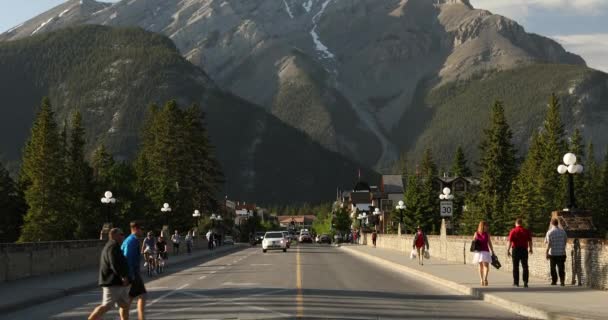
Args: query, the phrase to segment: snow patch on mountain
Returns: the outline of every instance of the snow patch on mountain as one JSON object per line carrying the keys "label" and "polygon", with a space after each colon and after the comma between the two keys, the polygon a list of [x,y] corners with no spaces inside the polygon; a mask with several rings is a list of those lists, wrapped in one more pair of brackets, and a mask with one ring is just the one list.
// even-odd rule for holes
{"label": "snow patch on mountain", "polygon": [[55,17],[51,17],[51,18],[44,22],[34,30],[31,34],[32,35],[36,34],[39,31],[43,28],[49,23],[55,19]]}
{"label": "snow patch on mountain", "polygon": [[309,13],[310,12],[312,8],[313,2],[312,0],[308,0],[308,1],[302,4],[303,8]]}
{"label": "snow patch on mountain", "polygon": [[317,25],[327,6],[332,0],[325,0],[321,8],[318,13],[314,15],[312,19],[313,27],[310,33],[312,37],[316,50],[321,54],[319,55],[323,58],[333,59],[336,56],[331,52],[330,52],[328,47],[323,44],[320,40],[320,38],[317,32],[318,25]]}
{"label": "snow patch on mountain", "polygon": [[65,10],[60,13],[58,17],[60,18],[70,11],[72,9],[70,8],[69,8]]}
{"label": "snow patch on mountain", "polygon": [[286,0],[283,0],[285,7],[287,13],[292,20],[294,17],[288,3],[287,4]]}
{"label": "snow patch on mountain", "polygon": [[22,27],[24,23],[19,23],[21,24],[17,25],[6,31],[6,33],[10,33],[15,30],[21,27],[21,25]]}

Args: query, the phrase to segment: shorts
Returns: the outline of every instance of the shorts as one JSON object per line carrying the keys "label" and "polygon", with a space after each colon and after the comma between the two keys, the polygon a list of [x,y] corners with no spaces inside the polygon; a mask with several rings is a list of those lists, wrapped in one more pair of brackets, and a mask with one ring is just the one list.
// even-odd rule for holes
{"label": "shorts", "polygon": [[111,286],[107,287],[103,286],[102,289],[102,305],[107,307],[111,307],[117,304],[121,307],[128,306],[130,302],[129,295],[128,296],[129,290],[129,286]]}
{"label": "shorts", "polygon": [[132,299],[133,298],[140,296],[146,293],[147,293],[144,283],[140,275],[138,274],[137,273],[131,283],[131,286],[129,291],[129,295]]}

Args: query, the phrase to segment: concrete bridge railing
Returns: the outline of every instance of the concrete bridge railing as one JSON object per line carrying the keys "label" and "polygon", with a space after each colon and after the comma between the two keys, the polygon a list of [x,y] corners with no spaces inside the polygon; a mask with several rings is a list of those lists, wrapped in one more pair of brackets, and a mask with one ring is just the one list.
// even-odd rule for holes
{"label": "concrete bridge railing", "polygon": [[[80,240],[74,241],[34,242],[30,243],[8,244],[6,243],[0,244],[0,282],[3,282],[26,278],[34,276],[39,276],[63,272],[81,270],[89,268],[97,267],[99,263],[100,253],[106,242],[99,240]],[[205,237],[197,237],[194,244],[194,250],[208,247]],[[186,252],[185,242],[180,247],[180,254]],[[169,242],[168,247],[170,253],[172,249],[172,246]]]}

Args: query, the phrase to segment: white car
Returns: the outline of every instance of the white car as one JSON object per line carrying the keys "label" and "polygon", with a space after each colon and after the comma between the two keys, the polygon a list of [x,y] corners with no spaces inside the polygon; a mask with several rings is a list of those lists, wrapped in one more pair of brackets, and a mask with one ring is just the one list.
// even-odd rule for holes
{"label": "white car", "polygon": [[262,247],[264,254],[269,250],[283,250],[283,252],[287,252],[287,238],[286,240],[282,231],[271,231],[265,233],[262,243]]}

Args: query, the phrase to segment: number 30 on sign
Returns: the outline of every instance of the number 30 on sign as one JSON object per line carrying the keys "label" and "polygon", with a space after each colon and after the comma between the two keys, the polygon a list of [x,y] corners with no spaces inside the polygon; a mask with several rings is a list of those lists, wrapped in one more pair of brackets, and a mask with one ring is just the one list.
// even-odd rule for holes
{"label": "number 30 on sign", "polygon": [[441,201],[440,204],[440,213],[441,217],[451,217],[453,214],[453,205],[452,201]]}

